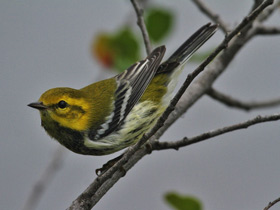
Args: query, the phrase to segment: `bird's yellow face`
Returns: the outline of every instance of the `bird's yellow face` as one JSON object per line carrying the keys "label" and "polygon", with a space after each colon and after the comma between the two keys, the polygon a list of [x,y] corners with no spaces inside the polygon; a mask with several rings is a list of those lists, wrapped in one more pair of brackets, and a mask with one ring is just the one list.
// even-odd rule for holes
{"label": "bird's yellow face", "polygon": [[47,91],[40,97],[39,102],[42,106],[42,109],[40,109],[41,117],[42,121],[50,120],[54,120],[62,126],[72,129],[76,130],[81,131],[88,129],[89,125],[90,117],[90,104],[83,95],[83,93],[79,90],[68,88],[55,88]]}

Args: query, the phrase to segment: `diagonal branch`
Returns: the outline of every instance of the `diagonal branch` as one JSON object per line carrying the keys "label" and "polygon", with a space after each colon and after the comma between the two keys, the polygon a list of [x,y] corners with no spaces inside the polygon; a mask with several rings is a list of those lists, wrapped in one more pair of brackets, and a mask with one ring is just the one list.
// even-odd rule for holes
{"label": "diagonal branch", "polygon": [[213,21],[218,24],[225,34],[227,34],[230,30],[227,25],[220,16],[213,11],[201,0],[192,0],[195,5],[199,8],[199,10],[207,16]]}
{"label": "diagonal branch", "polygon": [[262,108],[271,107],[275,106],[280,105],[280,98],[276,99],[275,99],[264,101],[255,102],[257,101],[247,102],[245,102],[237,99],[225,94],[218,91],[212,88],[206,93],[210,96],[210,97],[230,107],[233,107],[249,111],[253,109],[257,109]]}
{"label": "diagonal branch", "polygon": [[264,210],[268,210],[269,209],[277,203],[280,202],[280,198],[277,198],[277,199],[271,202],[269,202],[269,203],[264,209]]}
{"label": "diagonal branch", "polygon": [[142,33],[143,39],[144,39],[144,43],[146,48],[147,55],[149,55],[151,52],[151,45],[149,37],[144,20],[143,15],[143,9],[138,5],[137,0],[131,0],[131,2],[135,10],[137,17],[137,23]]}
{"label": "diagonal branch", "polygon": [[143,136],[143,138],[135,145],[141,145],[147,141],[147,139],[148,139],[160,129],[168,117],[170,113],[174,110],[176,105],[186,90],[190,85],[191,83],[205,68],[219,53],[227,47],[229,43],[235,36],[239,34],[240,31],[246,27],[251,24],[251,23],[265,8],[273,3],[273,0],[266,0],[257,8],[249,15],[243,19],[241,23],[230,33],[226,36],[220,45],[201,63],[193,72],[188,75],[185,81],[182,86],[176,94],[174,98],[172,99],[170,104],[162,115],[159,119],[157,123],[153,128],[148,134]]}
{"label": "diagonal branch", "polygon": [[[246,17],[243,20],[232,32],[228,34],[223,41],[213,53],[192,73],[188,76],[183,86],[172,101],[170,106],[167,109],[153,129],[147,134],[135,145],[129,148],[118,162],[102,175],[96,178],[94,182],[76,199],[68,209],[91,209],[104,195],[124,174],[123,168],[126,172],[148,152],[142,145],[159,130],[165,121],[172,111],[185,90],[199,73],[203,71],[206,66],[223,50],[227,47],[230,41],[242,30],[243,34],[235,39],[234,42],[242,40],[244,43],[249,39],[243,36],[247,35],[243,29],[250,25],[255,18],[268,6],[272,4],[274,0],[265,0],[262,4]],[[215,69],[218,67],[218,72],[210,74],[208,78],[212,83],[220,75],[229,62],[241,47],[238,44],[238,47],[234,46],[232,50],[227,49],[226,51],[219,56],[218,66],[216,66]],[[195,89],[200,94],[192,96],[186,109],[190,107],[205,91]],[[175,110],[174,115],[172,115],[170,121],[175,121],[184,111],[185,106],[181,111]],[[227,63],[222,63],[224,58]],[[229,55],[230,52],[234,55]]]}
{"label": "diagonal branch", "polygon": [[[238,52],[256,35],[255,27],[248,27],[253,24],[249,23],[242,29],[242,33],[238,34],[230,43],[226,50],[225,50],[212,62],[207,66],[207,70],[205,70],[201,76],[195,80],[185,93],[183,97],[180,100],[175,109],[171,114],[167,121],[165,123],[164,127],[160,129],[159,137],[166,130],[183,114],[198,100],[209,90],[216,79],[222,74]],[[259,14],[257,11],[259,11],[258,8],[264,7],[264,4],[269,4],[266,7],[274,1],[266,1],[255,10]],[[264,10],[260,14],[266,13],[268,9],[271,9],[271,6],[267,8],[261,8]],[[252,12],[248,16],[244,18],[243,22],[244,21],[253,14]],[[275,9],[277,7],[272,7]]]}
{"label": "diagonal branch", "polygon": [[152,149],[155,150],[177,149],[196,143],[215,137],[233,131],[243,129],[245,129],[253,125],[265,122],[274,121],[280,120],[280,114],[274,114],[276,115],[264,116],[258,116],[248,121],[221,128],[201,134],[200,135],[189,138],[186,137],[181,140],[176,141],[160,142],[156,141],[152,143]]}

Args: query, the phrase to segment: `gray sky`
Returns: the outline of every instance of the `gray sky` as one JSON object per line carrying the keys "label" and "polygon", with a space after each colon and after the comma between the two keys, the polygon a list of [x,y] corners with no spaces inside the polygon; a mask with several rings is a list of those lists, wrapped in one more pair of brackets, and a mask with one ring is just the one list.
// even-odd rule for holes
{"label": "gray sky", "polygon": [[[106,0],[90,1],[26,1],[0,1],[0,58],[1,62],[0,81],[1,114],[0,127],[1,136],[0,143],[0,209],[21,209],[33,185],[39,178],[58,146],[56,142],[50,139],[40,125],[39,113],[26,106],[30,102],[36,101],[43,92],[50,88],[61,86],[80,88],[104,76],[99,65],[90,57],[89,48],[92,37],[102,30],[113,31],[129,20],[133,21],[134,14],[129,1],[110,1]],[[155,152],[142,160],[117,183],[95,207],[100,210],[113,209],[150,209],[157,210],[170,209],[164,203],[162,197],[165,192],[174,191],[195,196],[202,200],[205,208],[211,210],[261,209],[270,201],[280,196],[280,161],[279,121],[255,126],[246,130],[231,133],[176,151]],[[230,65],[228,70],[213,85],[221,91],[246,100],[261,100],[279,96],[280,37],[257,37],[245,47]],[[116,155],[100,157],[82,156],[66,151],[62,168],[51,183],[38,206],[41,210],[64,209],[96,178],[95,169]],[[204,96],[195,106],[170,129],[162,139],[167,140],[177,140],[185,136],[191,136],[206,131],[246,120],[260,114],[270,114],[279,112],[279,108],[255,111],[248,113],[237,110],[230,109]],[[166,1],[156,1],[177,13],[177,23],[172,34],[165,42],[168,55],[195,30],[209,20],[197,10],[195,6],[188,1]],[[208,0],[209,5],[221,13],[227,22],[237,24],[250,8],[252,1]],[[222,35],[219,31],[202,50],[206,50],[217,45],[222,39]],[[269,23],[279,23],[279,11]],[[192,64],[187,66],[183,76],[196,67]]]}

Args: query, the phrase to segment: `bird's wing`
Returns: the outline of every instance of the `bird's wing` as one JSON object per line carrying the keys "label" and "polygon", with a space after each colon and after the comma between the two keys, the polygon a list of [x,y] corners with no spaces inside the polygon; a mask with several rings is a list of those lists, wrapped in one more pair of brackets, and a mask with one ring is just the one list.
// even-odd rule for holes
{"label": "bird's wing", "polygon": [[134,64],[122,73],[116,76],[117,85],[117,89],[115,93],[115,98],[114,107],[112,113],[107,117],[106,122],[101,125],[99,129],[96,130],[94,135],[90,135],[90,139],[97,140],[102,138],[117,130],[124,121],[127,116],[134,106],[139,100],[150,83],[156,73],[165,52],[165,46],[160,46],[153,51],[147,58]]}

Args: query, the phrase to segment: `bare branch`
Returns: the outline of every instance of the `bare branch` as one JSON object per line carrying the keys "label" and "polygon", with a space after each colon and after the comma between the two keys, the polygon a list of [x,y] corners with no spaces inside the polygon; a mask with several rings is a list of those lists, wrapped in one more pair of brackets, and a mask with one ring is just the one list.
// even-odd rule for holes
{"label": "bare branch", "polygon": [[280,202],[280,198],[277,198],[277,199],[271,202],[269,202],[269,203],[264,209],[264,210],[268,210],[269,209],[277,203]]}
{"label": "bare branch", "polygon": [[260,25],[256,27],[256,34],[261,35],[279,35],[280,33],[280,27],[273,27]]}
{"label": "bare branch", "polygon": [[143,9],[138,5],[137,0],[131,0],[131,2],[135,10],[137,17],[137,23],[140,28],[144,41],[144,42],[146,49],[147,54],[148,56],[151,52],[151,45],[149,37],[144,20],[143,15]]}
{"label": "bare branch", "polygon": [[233,131],[247,128],[253,125],[265,122],[271,121],[275,121],[280,120],[280,114],[274,114],[276,115],[264,116],[258,116],[252,119],[245,122],[240,123],[229,126],[211,131],[207,132],[191,138],[186,137],[181,140],[177,141],[161,142],[155,142],[151,145],[153,150],[178,149],[185,146],[200,142],[217,136]]}
{"label": "bare branch", "polygon": [[219,15],[214,12],[201,0],[192,0],[195,5],[200,9],[200,11],[210,18],[213,21],[218,24],[225,34],[227,34],[230,30],[225,22],[221,19]]}
{"label": "bare branch", "polygon": [[280,98],[276,99],[272,99],[272,100],[256,102],[257,101],[246,102],[239,100],[228,95],[222,93],[212,88],[206,93],[210,96],[210,97],[230,107],[233,107],[241,109],[248,111],[254,109],[264,108],[269,107],[280,105]]}
{"label": "bare branch", "polygon": [[63,152],[65,149],[61,146],[59,144],[59,146],[55,152],[55,153],[49,164],[46,168],[39,180],[35,183],[33,188],[31,192],[28,196],[28,198],[23,208],[23,210],[29,210],[36,209],[37,204],[38,204],[40,199],[45,191],[47,187],[50,183],[54,176],[60,168],[61,167],[64,153]]}
{"label": "bare branch", "polygon": [[[141,146],[158,131],[172,111],[185,90],[190,84],[197,75],[204,70],[204,69],[211,61],[214,58],[224,49],[228,46],[229,42],[246,27],[251,24],[254,19],[269,5],[273,3],[273,0],[265,0],[262,4],[246,17],[243,20],[232,32],[227,35],[223,41],[213,53],[196,69],[190,74],[188,76],[183,86],[176,95],[174,99],[172,100],[170,105],[161,117],[158,122],[155,126],[148,134],[144,135],[142,139],[135,145],[131,147],[126,151],[121,159],[107,171],[96,179],[76,200],[75,199],[69,209],[89,209],[93,207],[96,203],[107,191],[111,187],[124,175],[123,170],[127,171],[130,167],[126,168],[127,164],[133,165],[143,157],[147,152],[147,150]],[[212,83],[222,71],[221,67],[223,68],[227,67],[225,63],[220,63],[226,56],[226,61],[228,65],[229,59],[233,58],[235,53],[242,47],[239,44],[237,48],[235,45],[232,51],[228,49],[221,54],[220,58],[218,71],[216,75],[212,74],[208,78]],[[241,40],[244,42],[248,41],[248,39],[242,35],[237,37],[235,40],[239,41]],[[189,102],[188,107],[201,96],[195,95]],[[176,110],[175,114],[170,118],[175,121],[179,117],[180,113]],[[205,92],[199,92],[202,90],[195,90],[201,95]],[[244,34],[247,31],[243,31]],[[231,52],[233,55],[229,55]]]}

